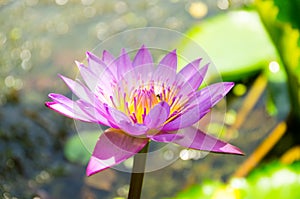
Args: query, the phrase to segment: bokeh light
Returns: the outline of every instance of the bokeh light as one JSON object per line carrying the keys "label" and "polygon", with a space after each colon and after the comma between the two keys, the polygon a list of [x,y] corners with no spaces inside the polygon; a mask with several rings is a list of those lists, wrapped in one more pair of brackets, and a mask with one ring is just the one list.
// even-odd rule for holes
{"label": "bokeh light", "polygon": [[269,63],[269,69],[272,73],[276,73],[279,72],[280,68],[279,64],[277,63],[279,62],[273,61]]}
{"label": "bokeh light", "polygon": [[191,15],[192,16],[195,18],[202,18],[207,15],[208,11],[208,8],[206,4],[200,1],[198,2],[193,2],[189,5],[188,10],[188,11]]}

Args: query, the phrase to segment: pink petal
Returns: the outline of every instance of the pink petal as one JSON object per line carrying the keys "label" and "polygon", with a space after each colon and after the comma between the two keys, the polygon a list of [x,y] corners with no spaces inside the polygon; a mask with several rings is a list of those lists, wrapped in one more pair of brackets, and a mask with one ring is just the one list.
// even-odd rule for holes
{"label": "pink petal", "polygon": [[163,101],[154,106],[146,116],[144,120],[145,125],[149,128],[152,129],[160,128],[163,123],[168,119],[170,112],[170,106],[165,102]]}
{"label": "pink petal", "polygon": [[120,111],[111,107],[107,107],[107,112],[112,119],[114,124],[127,133],[133,136],[137,136],[144,135],[148,129],[145,125],[141,124],[133,123],[127,115]]}
{"label": "pink petal", "polygon": [[175,80],[176,76],[177,64],[177,57],[176,50],[174,50],[166,55],[160,62],[158,65],[158,66],[153,75],[153,77],[154,81],[159,82],[167,82],[170,84],[172,84]]}
{"label": "pink petal", "polygon": [[107,168],[111,167],[120,163],[126,160],[134,155],[140,151],[147,143],[149,139],[137,138],[133,137],[126,134],[119,130],[113,129],[107,129],[105,133],[101,135],[95,147],[91,158],[88,164],[86,172],[87,176],[90,176]]}
{"label": "pink petal", "polygon": [[193,127],[187,127],[189,128],[182,129],[177,132],[179,133],[177,134],[185,136],[181,139],[178,139],[173,141],[173,142],[185,147],[195,149],[214,152],[220,153],[224,153],[237,154],[242,155],[243,153],[240,149],[226,142],[220,140],[203,132],[200,130]]}

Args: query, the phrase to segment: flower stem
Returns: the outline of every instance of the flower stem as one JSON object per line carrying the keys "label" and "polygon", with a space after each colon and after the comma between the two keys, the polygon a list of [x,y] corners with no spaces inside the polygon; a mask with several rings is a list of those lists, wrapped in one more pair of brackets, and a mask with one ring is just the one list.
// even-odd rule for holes
{"label": "flower stem", "polygon": [[128,199],[140,199],[142,188],[143,183],[144,173],[146,162],[147,154],[149,146],[149,141],[145,146],[139,153],[134,156],[134,161],[133,166],[130,183],[130,187],[128,197]]}

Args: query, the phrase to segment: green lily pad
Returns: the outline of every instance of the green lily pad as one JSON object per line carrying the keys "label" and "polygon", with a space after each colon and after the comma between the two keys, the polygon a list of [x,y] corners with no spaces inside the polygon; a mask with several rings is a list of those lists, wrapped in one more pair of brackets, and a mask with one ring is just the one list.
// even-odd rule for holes
{"label": "green lily pad", "polygon": [[[178,50],[182,55],[189,55],[189,59],[191,57],[195,58],[199,57],[199,52],[195,48],[195,43],[201,46],[206,52],[216,66],[218,71],[224,79],[233,80],[237,80],[254,73],[260,70],[264,67],[268,65],[270,61],[278,60],[276,50],[261,21],[257,12],[253,11],[234,11],[207,19],[201,23],[196,25],[186,32],[187,38],[180,42]],[[179,59],[179,66],[183,67],[186,63],[183,59]]]}
{"label": "green lily pad", "polygon": [[88,163],[89,159],[99,137],[101,133],[98,131],[93,131],[89,132],[82,132],[79,134],[75,135],[69,139],[65,145],[64,152],[64,153],[66,157],[69,161],[85,165]]}

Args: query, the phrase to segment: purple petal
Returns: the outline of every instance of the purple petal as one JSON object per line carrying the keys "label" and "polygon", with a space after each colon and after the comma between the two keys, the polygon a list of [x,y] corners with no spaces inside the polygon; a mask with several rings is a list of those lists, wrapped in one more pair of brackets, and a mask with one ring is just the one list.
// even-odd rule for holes
{"label": "purple petal", "polygon": [[77,65],[81,75],[83,79],[87,85],[90,89],[90,90],[95,91],[96,88],[98,83],[98,77],[91,71],[89,67],[83,66],[85,65],[79,62],[75,61],[76,65]]}
{"label": "purple petal", "polygon": [[114,56],[110,53],[107,51],[105,50],[103,51],[102,60],[112,73],[117,80],[118,75],[117,77],[117,68],[115,62],[114,63],[115,59]]}
{"label": "purple petal", "polygon": [[86,102],[81,100],[73,101],[66,97],[60,94],[51,93],[48,95],[55,103],[46,104],[49,108],[53,109],[60,113],[69,117],[83,121],[98,123],[104,125],[108,126],[109,124],[104,114],[97,108],[90,104]]}
{"label": "purple petal", "polygon": [[149,139],[137,138],[133,137],[126,134],[119,130],[113,129],[107,129],[105,133],[101,135],[95,147],[91,158],[88,164],[86,172],[87,176],[90,176],[107,168],[111,167],[120,163],[126,160],[134,155],[140,151],[147,143]]}
{"label": "purple petal", "polygon": [[113,121],[113,123],[123,130],[127,133],[133,136],[137,136],[144,135],[148,129],[147,127],[141,124],[134,123],[130,120],[128,116],[122,112],[121,112],[116,109],[109,107],[107,107],[107,111],[109,115]]}
{"label": "purple petal", "polygon": [[90,117],[93,118],[95,123],[101,124],[106,126],[110,126],[110,124],[107,119],[107,115],[105,113],[94,106],[82,100],[77,100],[77,103],[80,107],[82,111]]}
{"label": "purple petal", "polygon": [[133,61],[133,64],[135,76],[137,80],[145,82],[150,81],[148,80],[152,79],[152,74],[155,69],[154,66],[152,56],[148,49],[144,46],[142,46],[137,53]]}
{"label": "purple petal", "polygon": [[73,103],[75,103],[75,102],[63,95],[54,93],[51,93],[47,96],[51,99],[56,102],[61,104],[65,104],[69,106],[71,108],[73,107]]}
{"label": "purple petal", "polygon": [[67,117],[71,118],[85,122],[92,122],[88,116],[83,116],[78,113],[78,111],[76,111],[76,115],[73,111],[73,109],[70,109],[67,105],[58,103],[56,102],[46,102],[45,105],[49,108]]}
{"label": "purple petal", "polygon": [[132,63],[128,54],[125,50],[126,49],[122,49],[122,51],[120,55],[116,60],[115,63],[117,66],[118,80],[122,79],[122,77],[126,76],[124,75],[128,75],[125,73],[131,72],[133,68]]}
{"label": "purple petal", "polygon": [[[93,105],[103,111],[103,102],[99,102],[101,101],[95,96],[95,94],[90,91],[86,86],[81,83],[68,78],[61,75],[62,76],[60,76],[67,85],[76,96],[80,99],[84,100],[89,103]],[[99,95],[98,97],[100,98],[101,96]]]}
{"label": "purple petal", "polygon": [[[98,57],[92,53],[90,52],[85,53],[87,54],[88,65],[93,73],[99,75],[100,75],[105,71],[109,71],[109,70],[106,64]],[[113,74],[108,72],[106,72],[111,75]]]}
{"label": "purple petal", "polygon": [[162,101],[153,107],[146,116],[144,120],[145,125],[149,128],[152,129],[160,128],[163,123],[168,119],[170,112],[170,107],[167,102]]}
{"label": "purple petal", "polygon": [[186,106],[186,111],[185,111],[180,115],[179,116],[168,123],[163,127],[163,130],[167,131],[171,131],[176,130],[187,127],[194,124],[195,123],[200,120],[203,116],[209,112],[211,108],[223,98],[229,91],[233,86],[235,84],[231,82],[220,82],[222,83],[217,83],[209,86],[197,92],[196,93],[195,95],[191,97],[185,106]]}
{"label": "purple petal", "polygon": [[208,86],[204,88],[197,92],[196,93],[195,95],[191,97],[188,103],[191,105],[203,103],[201,102],[206,101],[206,103],[210,103],[210,107],[212,107],[216,105],[220,100],[224,98],[224,97],[231,89],[234,85],[234,83],[232,82],[220,82]]}
{"label": "purple petal", "polygon": [[82,84],[78,82],[68,78],[61,75],[60,76],[62,79],[71,90],[77,97],[86,101],[92,104],[94,104],[96,98],[92,92],[85,86]]}
{"label": "purple petal", "polygon": [[128,122],[130,121],[128,117],[123,113],[111,107],[107,106],[105,107],[107,115],[107,119],[110,123],[113,128],[117,128],[118,129],[120,128],[118,124],[121,122],[119,121],[124,121]]}
{"label": "purple petal", "polygon": [[195,106],[186,111],[165,125],[164,126],[162,130],[167,131],[172,131],[187,127],[192,125],[197,122],[210,111],[209,107],[210,104],[207,105],[207,103],[205,104],[200,104],[199,106]]}
{"label": "purple petal", "polygon": [[111,95],[112,91],[111,86],[111,82],[115,79],[111,79],[111,76],[112,75],[106,74],[111,72],[108,70],[102,72],[104,73],[100,74],[94,74],[90,68],[83,65],[82,63],[76,62],[77,65],[79,69],[81,75],[83,79],[92,92],[97,92],[99,88],[106,94],[109,95]]}
{"label": "purple petal", "polygon": [[146,65],[152,64],[153,62],[152,56],[148,49],[143,45],[139,50],[136,55],[133,61],[133,67],[136,67]]}
{"label": "purple petal", "polygon": [[115,59],[114,56],[110,53],[108,51],[104,50],[102,56],[102,61],[107,65],[105,66],[109,66]]}
{"label": "purple petal", "polygon": [[[96,80],[98,80],[98,84],[97,84],[103,91],[108,93],[112,91],[111,90],[110,83],[117,80],[115,76],[103,61],[98,57],[90,52],[87,52],[88,62],[88,67],[91,71],[93,73],[97,76]],[[85,83],[87,81],[90,81],[90,79],[85,79]]]}
{"label": "purple petal", "polygon": [[135,136],[141,136],[146,134],[146,132],[150,129],[145,126],[146,125],[136,123],[128,122],[123,120],[124,121],[120,121],[118,124],[120,128],[130,135]]}
{"label": "purple petal", "polygon": [[193,127],[187,127],[189,128],[182,129],[177,132],[179,133],[177,134],[185,136],[181,139],[177,139],[173,141],[173,142],[178,144],[184,147],[200,150],[215,152],[220,153],[224,153],[237,154],[242,155],[243,153],[240,149],[230,144],[220,140],[203,132],[200,130]]}
{"label": "purple petal", "polygon": [[198,59],[197,59],[192,62],[188,64],[183,68],[180,71],[177,75],[179,79],[183,79],[184,78],[186,80],[190,79],[192,76],[193,75],[199,70],[199,66],[200,62],[202,59],[202,58]]}
{"label": "purple petal", "polygon": [[173,142],[174,140],[178,140],[183,138],[183,135],[181,135],[174,133],[161,133],[150,137],[151,140],[158,142]]}
{"label": "purple petal", "polygon": [[176,50],[173,50],[173,51],[169,53],[162,59],[158,65],[158,66],[153,75],[153,79],[157,82],[167,82],[170,84],[172,84],[175,80],[176,76],[177,64],[177,57]]}
{"label": "purple petal", "polygon": [[172,69],[172,71],[176,71],[177,69],[177,57],[176,50],[174,50],[170,52],[164,57],[163,58],[160,62],[158,66],[158,67],[165,66],[166,66]]}
{"label": "purple petal", "polygon": [[74,119],[86,122],[95,122],[94,119],[84,112],[83,112],[81,108],[77,103],[62,95],[53,93],[48,96],[53,100],[55,101],[51,102],[46,102],[45,105],[49,108],[61,114]]}
{"label": "purple petal", "polygon": [[188,78],[186,82],[182,87],[180,93],[180,94],[187,95],[192,92],[193,92],[198,89],[201,84],[202,83],[206,73],[208,69],[208,65],[210,64],[206,64],[206,65],[193,74],[189,79]]}
{"label": "purple petal", "polygon": [[[130,74],[124,77],[124,79],[135,81],[130,84],[133,85],[137,84],[137,82],[141,82],[143,85],[143,82],[150,82],[148,81],[152,80],[153,71],[155,70],[155,65],[152,63],[148,63],[150,64],[139,65],[141,66],[136,66],[132,72],[133,73],[132,75]],[[132,77],[135,77],[133,80]],[[129,79],[130,78],[132,79]]]}

